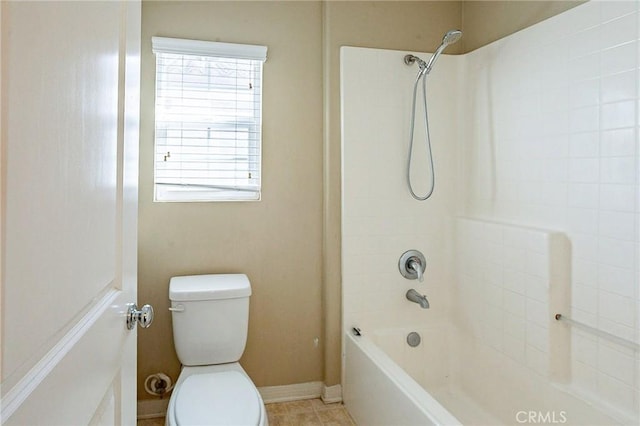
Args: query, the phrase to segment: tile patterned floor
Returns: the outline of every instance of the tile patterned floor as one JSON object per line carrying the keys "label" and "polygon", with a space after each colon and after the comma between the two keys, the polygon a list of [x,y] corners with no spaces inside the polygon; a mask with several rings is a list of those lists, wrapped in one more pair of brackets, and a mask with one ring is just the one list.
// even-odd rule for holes
{"label": "tile patterned floor", "polygon": [[[266,404],[266,408],[269,421],[269,426],[355,426],[355,424],[344,407],[341,403],[326,404],[319,399],[305,400]],[[165,418],[156,418],[152,419],[137,420],[137,426],[164,426]]]}
{"label": "tile patterned floor", "polygon": [[329,404],[325,404],[319,399],[313,399],[270,404],[266,404],[266,408],[269,421],[269,426],[354,426],[355,424],[344,407],[341,403]]}
{"label": "tile patterned floor", "polygon": [[161,418],[141,419],[137,420],[137,426],[164,426],[165,424],[165,419],[166,418],[162,417]]}

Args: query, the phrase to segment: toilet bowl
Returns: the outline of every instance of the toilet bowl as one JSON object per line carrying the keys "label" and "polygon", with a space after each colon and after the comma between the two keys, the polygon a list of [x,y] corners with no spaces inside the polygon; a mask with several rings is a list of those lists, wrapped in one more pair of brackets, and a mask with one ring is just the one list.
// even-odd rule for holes
{"label": "toilet bowl", "polygon": [[198,425],[215,426],[249,425],[268,426],[267,414],[261,396],[252,382],[239,363],[197,367],[184,367],[175,386],[169,404],[166,419],[166,426]]}
{"label": "toilet bowl", "polygon": [[247,276],[240,274],[204,275],[173,277],[170,282],[170,294],[174,339],[177,354],[183,366],[170,398],[165,425],[172,426],[200,425],[213,426],[269,426],[263,401],[257,389],[238,361],[243,353],[246,343],[248,324],[248,311],[251,288]]}

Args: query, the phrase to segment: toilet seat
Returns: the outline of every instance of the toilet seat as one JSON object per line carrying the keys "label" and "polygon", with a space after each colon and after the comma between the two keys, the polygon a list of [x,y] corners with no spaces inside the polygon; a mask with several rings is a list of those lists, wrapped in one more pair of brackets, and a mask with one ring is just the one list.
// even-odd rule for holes
{"label": "toilet seat", "polygon": [[249,425],[254,426],[259,424],[261,419],[261,400],[254,385],[245,375],[238,371],[223,371],[210,373],[189,375],[182,383],[177,390],[175,405],[175,421],[178,426],[211,425]]}

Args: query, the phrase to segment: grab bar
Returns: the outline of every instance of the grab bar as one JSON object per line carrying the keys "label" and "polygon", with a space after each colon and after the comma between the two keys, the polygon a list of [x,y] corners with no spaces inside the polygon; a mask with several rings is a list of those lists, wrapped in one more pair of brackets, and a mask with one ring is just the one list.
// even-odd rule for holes
{"label": "grab bar", "polygon": [[556,314],[554,318],[558,321],[562,320],[566,322],[571,325],[589,332],[598,336],[609,340],[619,345],[624,346],[631,349],[636,351],[640,351],[640,344],[617,336],[608,332],[595,328],[583,323],[574,320],[561,314]]}

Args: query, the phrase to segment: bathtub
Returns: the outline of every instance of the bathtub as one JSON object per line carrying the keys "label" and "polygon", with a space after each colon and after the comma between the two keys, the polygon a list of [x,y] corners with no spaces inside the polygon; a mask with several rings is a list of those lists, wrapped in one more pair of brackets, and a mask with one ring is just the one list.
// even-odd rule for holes
{"label": "bathtub", "polygon": [[383,426],[396,425],[457,425],[461,423],[398,365],[379,347],[365,335],[357,336],[348,331],[345,336],[345,358],[344,403],[357,425],[379,425]]}
{"label": "bathtub", "polygon": [[[595,407],[560,383],[551,383],[548,378],[534,374],[530,370],[524,369],[464,333],[453,324],[441,324],[418,329],[398,328],[364,331],[358,336],[347,330],[344,337],[344,404],[358,425],[518,425],[525,424],[608,425],[635,424],[635,420],[620,412],[616,413],[609,407]],[[423,341],[416,347],[410,347],[405,340],[409,331],[418,331]]]}

